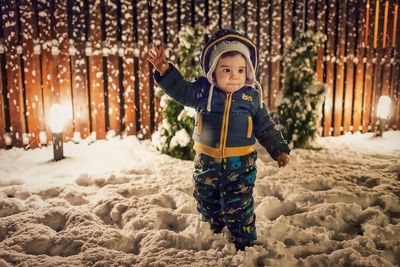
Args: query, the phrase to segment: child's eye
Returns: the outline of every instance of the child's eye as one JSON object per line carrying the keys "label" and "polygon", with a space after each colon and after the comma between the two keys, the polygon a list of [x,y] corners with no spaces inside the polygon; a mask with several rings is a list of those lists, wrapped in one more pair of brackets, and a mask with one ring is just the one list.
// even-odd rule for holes
{"label": "child's eye", "polygon": [[244,73],[245,71],[245,69],[239,69],[239,73]]}
{"label": "child's eye", "polygon": [[230,69],[226,68],[222,70],[224,71],[223,72],[229,73],[230,71]]}

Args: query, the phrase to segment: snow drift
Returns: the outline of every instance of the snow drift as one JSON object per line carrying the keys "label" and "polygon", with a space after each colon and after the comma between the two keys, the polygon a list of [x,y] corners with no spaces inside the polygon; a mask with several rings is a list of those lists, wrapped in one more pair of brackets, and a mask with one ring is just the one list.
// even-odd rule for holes
{"label": "snow drift", "polygon": [[207,224],[201,221],[192,196],[192,162],[174,159],[158,153],[148,141],[139,141],[134,137],[97,142],[91,145],[66,143],[64,148],[66,159],[53,163],[51,147],[27,151],[16,149],[0,151],[0,266],[235,266],[400,266],[400,132],[386,132],[383,138],[373,138],[371,133],[317,139],[316,150],[294,150],[288,166],[280,170],[264,151],[259,152],[257,181],[254,191],[256,209],[258,239],[256,245],[238,253],[227,238],[227,230],[218,235],[212,234]]}

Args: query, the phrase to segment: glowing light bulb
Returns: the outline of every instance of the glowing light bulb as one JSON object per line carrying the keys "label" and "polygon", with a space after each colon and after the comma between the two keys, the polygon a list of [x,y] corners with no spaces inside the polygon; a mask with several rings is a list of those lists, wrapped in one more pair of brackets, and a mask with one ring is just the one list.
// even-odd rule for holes
{"label": "glowing light bulb", "polygon": [[49,119],[50,126],[53,133],[59,133],[63,131],[67,116],[66,117],[65,111],[60,104],[53,104],[50,110],[50,114]]}
{"label": "glowing light bulb", "polygon": [[390,113],[390,110],[391,100],[389,96],[382,96],[379,98],[377,112],[377,117],[383,119],[387,119]]}

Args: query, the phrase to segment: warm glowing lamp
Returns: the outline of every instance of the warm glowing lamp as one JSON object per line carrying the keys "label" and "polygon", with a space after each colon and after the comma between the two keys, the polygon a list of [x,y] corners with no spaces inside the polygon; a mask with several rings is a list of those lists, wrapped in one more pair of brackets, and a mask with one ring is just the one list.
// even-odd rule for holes
{"label": "warm glowing lamp", "polygon": [[383,136],[383,132],[385,127],[386,122],[390,114],[390,110],[391,100],[389,96],[380,96],[378,103],[377,112],[377,116],[379,119],[379,130],[376,134],[376,136]]}
{"label": "warm glowing lamp", "polygon": [[54,156],[54,161],[58,161],[64,158],[63,153],[63,132],[65,121],[65,115],[62,106],[59,104],[55,104],[51,107],[49,120],[52,133],[53,148]]}
{"label": "warm glowing lamp", "polygon": [[387,119],[390,113],[390,110],[391,100],[389,96],[381,96],[378,101],[377,116],[378,118]]}

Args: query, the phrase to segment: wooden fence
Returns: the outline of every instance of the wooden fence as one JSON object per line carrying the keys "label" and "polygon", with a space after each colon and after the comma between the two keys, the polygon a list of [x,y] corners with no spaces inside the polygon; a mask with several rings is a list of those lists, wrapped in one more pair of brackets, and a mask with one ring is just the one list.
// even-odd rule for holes
{"label": "wooden fence", "polygon": [[261,67],[260,79],[265,91],[265,101],[270,108],[274,108],[275,100],[282,87],[281,77],[283,56],[289,44],[301,31],[308,30],[318,31],[327,34],[327,40],[319,50],[317,66],[318,80],[327,84],[329,88],[322,110],[321,133],[325,136],[343,134],[350,131],[372,131],[376,122],[377,97],[388,94],[392,101],[392,112],[387,127],[400,129],[400,106],[399,7],[399,0],[346,0],[288,0],[284,1],[272,0],[178,0],[174,1],[160,0],[0,0],[0,77],[0,147],[23,146],[37,147],[51,139],[49,116],[51,106],[58,102],[66,109],[67,121],[64,133],[65,140],[73,138],[74,132],[85,138],[95,131],[98,139],[105,138],[108,131],[149,138],[160,120],[158,99],[154,97],[155,84],[151,74],[153,70],[145,60],[149,45],[156,41],[167,42],[172,62],[178,60],[173,50],[179,42],[177,33],[183,26],[206,25],[235,29],[247,33],[259,46]]}

